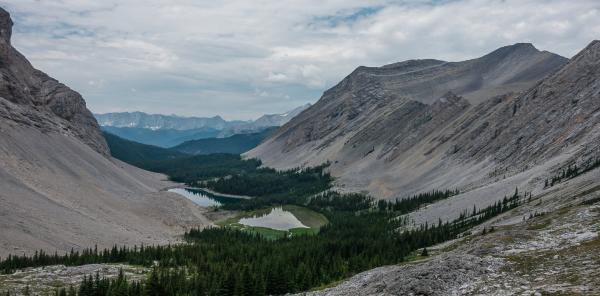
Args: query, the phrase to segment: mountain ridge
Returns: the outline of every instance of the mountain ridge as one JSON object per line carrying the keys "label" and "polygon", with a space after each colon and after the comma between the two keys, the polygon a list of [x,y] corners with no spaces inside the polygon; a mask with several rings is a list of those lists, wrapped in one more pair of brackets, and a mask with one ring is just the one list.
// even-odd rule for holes
{"label": "mountain ridge", "polygon": [[[518,162],[537,162],[557,156],[560,151],[573,143],[556,144],[544,153],[538,148],[536,153],[529,153],[527,149],[521,149],[520,156],[514,153],[519,146],[517,139],[534,139],[528,132],[527,120],[532,119],[545,128],[533,131],[549,138],[558,137],[547,129],[548,125],[534,115],[544,113],[544,104],[539,103],[531,110],[520,110],[519,102],[531,95],[535,88],[569,68],[574,63],[556,55],[538,50],[528,43],[503,47],[477,59],[450,63],[434,60],[413,60],[376,68],[359,67],[337,85],[326,91],[317,103],[281,128],[276,134],[248,153],[245,157],[258,157],[267,166],[283,169],[297,165],[310,166],[332,161],[330,170],[338,179],[339,190],[368,192],[382,198],[396,198],[398,193],[409,194],[439,188],[474,188],[494,179],[485,177],[500,170],[511,176],[526,166]],[[452,108],[439,107],[440,99],[449,101],[455,102]],[[595,94],[590,93],[586,102],[592,104]],[[565,121],[576,115],[564,114]],[[515,122],[513,111],[521,118]],[[432,92],[431,81],[437,81]],[[591,110],[576,109],[587,114]],[[578,154],[580,158],[591,153]],[[557,125],[556,130],[565,132]],[[423,94],[421,98],[414,97]]]}
{"label": "mountain ridge", "polygon": [[174,147],[187,141],[211,138],[225,138],[237,134],[257,133],[274,126],[281,126],[306,109],[311,105],[306,104],[280,114],[266,114],[252,121],[227,121],[218,116],[209,118],[197,117],[183,117],[175,115],[148,114],[141,112],[130,112],[99,114],[95,115],[98,119],[103,130],[128,140],[144,144],[168,148]]}
{"label": "mountain ridge", "polygon": [[306,104],[295,108],[287,112],[279,114],[265,114],[255,120],[250,120],[246,121],[240,120],[234,120],[228,121],[224,119],[219,115],[211,117],[202,117],[171,115],[157,114],[150,114],[138,111],[128,112],[118,112],[98,114],[94,114],[101,126],[137,128],[144,128],[156,130],[163,129],[186,130],[204,128],[211,128],[219,130],[255,130],[259,128],[274,126],[278,126],[286,122],[299,113],[310,106],[310,104]]}

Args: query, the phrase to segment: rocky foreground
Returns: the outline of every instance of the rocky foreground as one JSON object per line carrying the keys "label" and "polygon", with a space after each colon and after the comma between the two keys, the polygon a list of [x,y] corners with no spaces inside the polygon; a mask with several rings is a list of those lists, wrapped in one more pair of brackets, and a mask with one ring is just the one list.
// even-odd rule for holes
{"label": "rocky foreground", "polygon": [[57,288],[64,287],[68,288],[72,286],[76,289],[85,276],[97,275],[102,278],[116,278],[121,271],[130,281],[139,281],[145,279],[147,270],[146,268],[139,267],[121,264],[91,264],[80,266],[69,266],[59,265],[25,269],[10,275],[0,275],[0,291],[5,293],[8,292],[12,295],[36,295],[51,294],[55,292]]}

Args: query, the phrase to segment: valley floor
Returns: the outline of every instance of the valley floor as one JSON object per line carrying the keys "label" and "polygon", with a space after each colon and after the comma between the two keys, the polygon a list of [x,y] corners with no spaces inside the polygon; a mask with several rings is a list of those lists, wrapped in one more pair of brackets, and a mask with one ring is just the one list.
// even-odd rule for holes
{"label": "valley floor", "polygon": [[[600,238],[600,186],[595,185],[593,180],[600,172],[598,170],[540,195],[520,207],[474,229],[463,237],[428,249],[430,257],[421,257],[417,251],[409,263],[381,267],[358,274],[334,287],[300,294],[313,296],[328,295],[600,295]],[[100,276],[115,277],[122,267],[128,277],[134,280],[143,278],[148,269],[128,265],[95,264],[76,267],[53,266],[25,269],[14,274],[0,276],[0,291],[7,290],[17,294],[24,292],[28,285],[31,292],[53,291],[55,287],[79,283],[83,275],[99,272]]]}

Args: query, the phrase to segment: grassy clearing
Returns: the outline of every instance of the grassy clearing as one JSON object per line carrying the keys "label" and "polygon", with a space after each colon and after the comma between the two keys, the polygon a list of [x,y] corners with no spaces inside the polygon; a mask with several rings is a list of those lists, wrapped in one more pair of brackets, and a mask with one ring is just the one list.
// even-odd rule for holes
{"label": "grassy clearing", "polygon": [[418,249],[420,250],[413,251],[409,256],[405,257],[404,262],[400,263],[403,264],[407,264],[420,263],[431,258],[440,253],[436,250],[434,250],[428,249],[429,256],[422,256],[422,250],[424,249]]}
{"label": "grassy clearing", "polygon": [[322,214],[303,207],[292,205],[283,205],[283,210],[291,212],[296,218],[302,222],[302,224],[311,228],[319,228],[323,226],[328,223],[327,218]]}

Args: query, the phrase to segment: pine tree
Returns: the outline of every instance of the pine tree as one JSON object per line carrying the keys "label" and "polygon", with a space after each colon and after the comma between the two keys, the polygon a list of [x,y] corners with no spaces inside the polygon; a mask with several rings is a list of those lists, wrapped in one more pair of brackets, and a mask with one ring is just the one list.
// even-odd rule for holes
{"label": "pine tree", "polygon": [[430,256],[429,255],[427,249],[428,248],[423,248],[422,253],[421,251],[421,256],[424,257]]}
{"label": "pine tree", "polygon": [[73,285],[70,285],[67,295],[70,296],[77,296],[77,294],[75,288],[74,289]]}
{"label": "pine tree", "polygon": [[154,268],[150,273],[146,281],[144,293],[144,295],[150,296],[154,296],[154,295],[158,296],[163,295],[162,292],[162,288],[160,284],[159,279],[158,272],[156,268]]}

